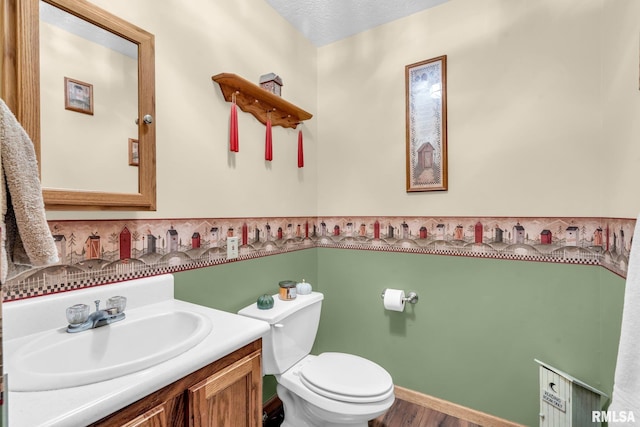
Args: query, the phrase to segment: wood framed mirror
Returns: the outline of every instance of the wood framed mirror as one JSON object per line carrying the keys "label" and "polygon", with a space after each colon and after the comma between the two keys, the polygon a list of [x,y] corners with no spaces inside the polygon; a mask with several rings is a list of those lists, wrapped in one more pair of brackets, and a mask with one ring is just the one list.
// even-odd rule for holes
{"label": "wood framed mirror", "polygon": [[4,30],[2,37],[2,96],[33,141],[39,163],[45,208],[55,210],[156,210],[155,118],[155,90],[154,35],[84,0],[0,0]]}

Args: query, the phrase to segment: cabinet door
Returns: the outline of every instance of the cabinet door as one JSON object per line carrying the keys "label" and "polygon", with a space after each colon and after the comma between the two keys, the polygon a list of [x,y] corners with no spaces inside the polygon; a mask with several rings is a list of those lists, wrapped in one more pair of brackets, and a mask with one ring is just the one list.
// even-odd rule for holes
{"label": "cabinet door", "polygon": [[262,426],[261,411],[262,386],[260,352],[255,352],[245,357],[189,388],[189,422],[191,427],[258,427]]}
{"label": "cabinet door", "polygon": [[122,427],[168,427],[166,416],[166,411],[164,410],[164,406],[159,406],[150,410],[130,421],[122,425]]}

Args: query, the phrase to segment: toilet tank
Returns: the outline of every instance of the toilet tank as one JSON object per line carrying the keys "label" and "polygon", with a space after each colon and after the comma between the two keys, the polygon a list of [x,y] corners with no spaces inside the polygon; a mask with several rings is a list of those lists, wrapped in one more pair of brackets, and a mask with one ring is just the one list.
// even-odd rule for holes
{"label": "toilet tank", "polygon": [[274,308],[265,310],[258,309],[255,303],[240,310],[238,314],[268,322],[271,326],[269,332],[263,338],[263,374],[282,374],[288,369],[304,357],[309,354],[314,343],[319,324],[323,294],[318,292],[313,292],[307,295],[298,295],[295,299],[288,301],[279,300],[278,295],[274,295]]}

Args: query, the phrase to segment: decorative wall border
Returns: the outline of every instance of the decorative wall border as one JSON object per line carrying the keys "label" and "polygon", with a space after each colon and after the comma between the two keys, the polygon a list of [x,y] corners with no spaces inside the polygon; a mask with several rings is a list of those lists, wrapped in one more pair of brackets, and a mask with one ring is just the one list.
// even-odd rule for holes
{"label": "decorative wall border", "polygon": [[[600,265],[623,277],[626,273],[635,219],[605,218],[459,217],[289,217],[186,219],[149,219],[54,221],[48,222],[61,258],[60,264],[41,268],[28,268],[8,280],[4,289],[4,301],[21,299],[155,275],[205,267],[316,247],[368,250],[575,264]],[[229,261],[226,256],[226,239],[237,235],[240,239],[239,257]]]}

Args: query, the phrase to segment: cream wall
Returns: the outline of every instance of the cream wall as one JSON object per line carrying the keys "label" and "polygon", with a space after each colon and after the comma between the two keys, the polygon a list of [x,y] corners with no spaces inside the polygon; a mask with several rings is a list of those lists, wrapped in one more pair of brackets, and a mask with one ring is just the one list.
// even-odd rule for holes
{"label": "cream wall", "polygon": [[[248,0],[220,1],[197,0],[186,2],[175,0],[164,1],[161,5],[151,0],[94,0],[95,4],[155,34],[156,72],[157,179],[158,199],[157,212],[47,212],[48,219],[75,219],[294,216],[315,215],[316,210],[317,81],[316,48],[298,33],[265,2]],[[231,155],[228,150],[228,131],[230,104],[224,101],[218,85],[211,81],[211,76],[222,72],[234,73],[256,83],[262,74],[274,72],[283,77],[283,98],[314,114],[313,118],[302,126],[305,140],[305,167],[299,170],[297,166],[297,130],[273,128],[274,162],[264,162],[265,127],[249,114],[239,112],[240,153]]]}
{"label": "cream wall", "polygon": [[599,175],[603,182],[603,216],[612,216],[636,218],[640,212],[640,197],[636,188],[640,182],[640,86],[639,65],[640,45],[640,2],[633,0],[606,0],[603,17],[604,29],[602,62],[603,76],[602,82],[603,92],[603,119],[605,135],[595,151],[604,163]]}
{"label": "cream wall", "polygon": [[[638,182],[639,126],[628,123],[639,114],[638,68],[638,3],[630,0],[452,0],[434,8],[319,49],[318,60],[319,90],[318,215],[393,215],[636,216],[640,208],[640,199],[628,200],[629,182]],[[448,59],[449,192],[405,193],[405,98],[404,65],[446,54]],[[620,114],[620,98],[624,102],[625,114]],[[610,75],[621,77],[610,83]]]}
{"label": "cream wall", "polygon": [[[571,216],[635,217],[640,210],[640,201],[627,196],[640,176],[639,124],[638,51],[640,3],[633,0],[455,0],[327,46],[316,49],[262,1],[212,2],[197,0],[188,4],[167,0],[160,9],[151,1],[93,0],[98,5],[156,34],[156,91],[158,143],[158,211],[152,213],[48,212],[49,219],[274,216],[280,215]],[[405,65],[444,54],[448,57],[449,192],[405,193]],[[220,72],[233,72],[251,80],[272,70],[284,78],[284,98],[315,114],[304,126],[306,163],[303,171],[296,168],[296,131],[275,128],[274,160],[271,165],[263,161],[264,127],[248,114],[240,113],[240,153],[232,156],[227,149],[229,106],[209,77]]]}

